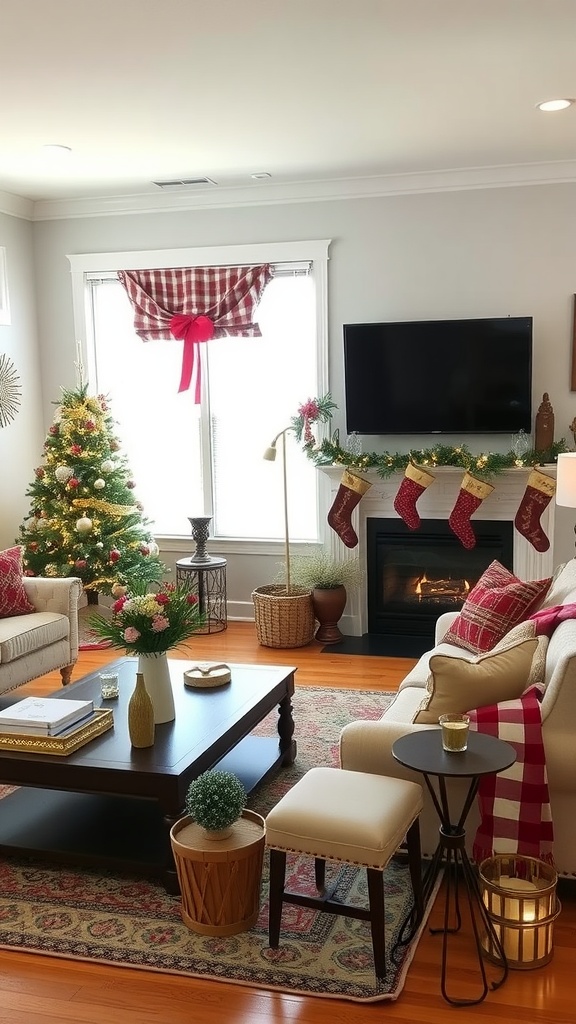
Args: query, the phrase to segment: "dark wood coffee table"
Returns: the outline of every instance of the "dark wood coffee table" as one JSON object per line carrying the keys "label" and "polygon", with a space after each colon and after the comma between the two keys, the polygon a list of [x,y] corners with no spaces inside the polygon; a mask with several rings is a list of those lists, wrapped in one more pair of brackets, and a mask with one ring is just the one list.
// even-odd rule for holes
{"label": "dark wood coffee table", "polygon": [[[248,791],[281,767],[293,763],[296,753],[291,699],[294,692],[294,667],[233,665],[231,682],[215,689],[190,689],[183,684],[183,673],[195,662],[175,660],[169,661],[176,709],[175,721],[157,726],[153,748],[132,749],[128,735],[127,705],[135,684],[137,658],[121,658],[105,668],[120,673],[120,698],[101,702],[98,671],[51,695],[57,698],[90,699],[114,710],[114,728],[67,757],[16,751],[0,751],[0,782],[21,787],[0,802],[0,853],[30,853],[63,863],[88,864],[161,875],[169,892],[179,892],[168,831],[183,811],[187,788],[194,777],[215,766],[236,772]],[[274,710],[278,711],[277,736],[267,737],[249,735]],[[6,708],[20,699],[17,690],[0,697],[0,708]]]}

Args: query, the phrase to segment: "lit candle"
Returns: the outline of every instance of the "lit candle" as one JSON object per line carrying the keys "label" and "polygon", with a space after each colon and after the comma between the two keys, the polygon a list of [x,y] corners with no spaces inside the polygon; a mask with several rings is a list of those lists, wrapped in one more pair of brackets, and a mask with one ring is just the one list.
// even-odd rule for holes
{"label": "lit candle", "polygon": [[[536,904],[535,900],[519,898],[538,890],[538,886],[528,880],[502,875],[499,880],[499,884],[505,894],[509,891],[518,892],[518,898],[505,896],[504,903],[504,919],[521,923],[536,921]],[[509,960],[517,961],[521,959],[520,951],[534,945],[534,929],[523,929],[515,927],[508,928],[504,927],[503,945],[505,954]]]}

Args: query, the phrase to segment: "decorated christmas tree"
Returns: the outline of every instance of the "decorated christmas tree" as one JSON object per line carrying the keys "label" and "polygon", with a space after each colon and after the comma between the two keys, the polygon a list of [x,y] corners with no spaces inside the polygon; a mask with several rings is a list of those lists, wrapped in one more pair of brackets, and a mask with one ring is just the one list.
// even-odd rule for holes
{"label": "decorated christmas tree", "polygon": [[121,453],[107,399],[102,395],[88,396],[87,385],[81,384],[76,390],[64,391],[44,444],[42,465],[35,469],[35,478],[26,493],[31,499],[30,511],[21,527],[18,542],[24,546],[24,571],[27,576],[80,577],[92,603],[97,601],[97,593],[109,594],[117,586],[129,586],[132,590],[145,589],[147,583],[162,579],[165,569],[143,514],[143,506],[134,499],[134,486],[126,458]]}

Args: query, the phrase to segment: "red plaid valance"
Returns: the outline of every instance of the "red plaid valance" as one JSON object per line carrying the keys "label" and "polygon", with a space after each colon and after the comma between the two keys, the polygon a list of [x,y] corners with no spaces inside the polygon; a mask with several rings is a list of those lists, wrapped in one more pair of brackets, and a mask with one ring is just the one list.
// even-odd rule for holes
{"label": "red plaid valance", "polygon": [[118,278],[124,287],[133,306],[135,331],[143,341],[175,338],[184,339],[182,370],[179,391],[187,390],[195,375],[195,403],[200,403],[200,375],[199,344],[212,338],[226,335],[250,337],[261,337],[260,329],[252,320],[253,312],[272,273],[269,265],[245,267],[208,267],[118,271]]}

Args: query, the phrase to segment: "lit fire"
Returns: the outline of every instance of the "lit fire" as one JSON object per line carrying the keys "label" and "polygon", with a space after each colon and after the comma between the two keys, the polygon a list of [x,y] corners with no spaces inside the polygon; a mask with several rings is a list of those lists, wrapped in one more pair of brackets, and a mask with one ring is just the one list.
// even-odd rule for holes
{"label": "lit fire", "polygon": [[464,601],[470,589],[470,584],[466,579],[460,580],[445,579],[433,580],[429,580],[424,573],[419,579],[414,591],[419,601],[426,600],[433,600],[439,602],[444,600],[453,602],[458,601]]}

